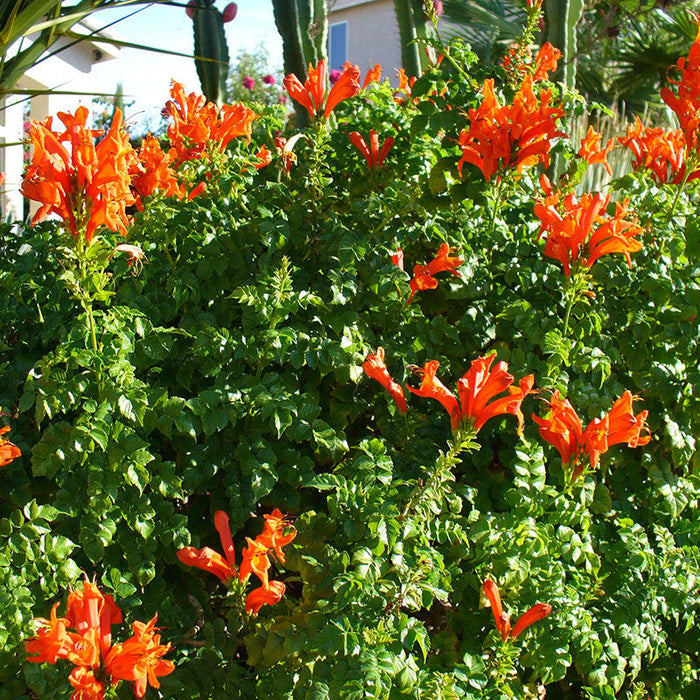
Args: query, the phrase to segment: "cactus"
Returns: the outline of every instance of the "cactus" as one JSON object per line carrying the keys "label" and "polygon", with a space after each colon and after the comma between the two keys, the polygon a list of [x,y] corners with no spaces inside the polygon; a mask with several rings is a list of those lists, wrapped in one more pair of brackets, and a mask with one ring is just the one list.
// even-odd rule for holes
{"label": "cactus", "polygon": [[544,0],[544,6],[547,40],[562,51],[561,81],[570,89],[575,88],[576,72],[576,27],[582,16],[584,8],[584,0]]}
{"label": "cactus", "polygon": [[303,81],[307,75],[307,63],[317,64],[322,58],[327,58],[328,14],[325,0],[273,0],[274,21],[283,40],[284,73],[294,73]]}
{"label": "cactus", "polygon": [[434,29],[426,14],[423,0],[394,0],[396,16],[400,34],[401,46],[401,54],[403,67],[410,76],[420,76],[427,66],[427,59],[423,46],[415,40],[434,36]]}
{"label": "cactus", "polygon": [[[273,0],[273,7],[275,22],[283,41],[283,57],[285,74],[294,73],[302,82],[306,79],[308,62],[315,65],[322,59],[327,58],[328,14],[325,0]],[[300,123],[306,123],[307,115],[304,109],[297,106],[297,117]]]}
{"label": "cactus", "polygon": [[223,25],[223,17],[220,11],[214,7],[214,0],[197,0],[193,8],[194,51],[196,68],[203,94],[209,101],[219,104],[223,103],[226,93],[226,81],[229,69],[229,53]]}

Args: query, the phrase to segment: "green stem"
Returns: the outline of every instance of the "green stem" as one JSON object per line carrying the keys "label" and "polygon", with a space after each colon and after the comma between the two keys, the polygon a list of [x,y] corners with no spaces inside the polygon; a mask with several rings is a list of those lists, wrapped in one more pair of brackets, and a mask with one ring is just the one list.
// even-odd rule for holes
{"label": "green stem", "polygon": [[98,348],[96,336],[96,330],[95,323],[91,301],[88,301],[84,306],[88,317],[88,321],[90,334],[90,338],[93,351],[96,353],[98,352]]}
{"label": "green stem", "polygon": [[398,519],[403,521],[418,504],[427,493],[451,477],[451,469],[460,462],[459,455],[462,451],[476,450],[480,447],[476,441],[476,433],[471,429],[456,432],[447,453],[441,454],[436,463],[435,469],[429,478],[424,482],[419,482],[410,495]]}
{"label": "green stem", "polygon": [[562,334],[565,338],[567,336],[571,312],[577,295],[577,290],[571,286],[567,291],[569,298],[567,305],[564,322]]}
{"label": "green stem", "polygon": [[487,239],[490,239],[494,232],[497,217],[500,212],[503,201],[504,179],[499,177],[493,189],[493,203],[487,237]]}
{"label": "green stem", "polygon": [[681,194],[684,190],[690,174],[695,169],[689,165],[691,164],[686,164],[686,173],[682,181],[679,185],[667,216],[667,222],[670,222],[673,216],[674,211]]}

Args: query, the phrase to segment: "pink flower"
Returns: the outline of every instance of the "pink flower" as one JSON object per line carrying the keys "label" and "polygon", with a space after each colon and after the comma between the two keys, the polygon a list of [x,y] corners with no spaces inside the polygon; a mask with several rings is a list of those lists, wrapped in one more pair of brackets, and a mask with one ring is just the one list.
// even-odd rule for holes
{"label": "pink flower", "polygon": [[344,72],[338,69],[332,69],[330,72],[329,77],[329,81],[332,85],[336,83],[339,79],[343,73]]}
{"label": "pink flower", "polygon": [[262,78],[262,79],[264,83],[268,85],[272,85],[276,83],[274,76],[270,74],[266,75]]}
{"label": "pink flower", "polygon": [[444,11],[442,0],[433,0],[433,6],[436,16],[439,17],[443,14],[443,9]]}
{"label": "pink flower", "polygon": [[251,77],[247,76],[243,78],[242,83],[245,88],[249,90],[252,90],[255,84],[255,80]]}
{"label": "pink flower", "polygon": [[222,13],[223,22],[227,23],[231,21],[235,18],[237,14],[238,8],[236,3],[229,3],[224,9]]}

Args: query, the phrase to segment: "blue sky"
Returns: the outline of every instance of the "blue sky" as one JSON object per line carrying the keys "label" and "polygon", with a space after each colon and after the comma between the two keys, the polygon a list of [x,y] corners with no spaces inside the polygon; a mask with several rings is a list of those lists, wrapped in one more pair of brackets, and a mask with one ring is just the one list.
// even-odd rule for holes
{"label": "blue sky", "polygon": [[[155,117],[168,98],[170,80],[174,79],[183,83],[188,91],[200,91],[193,59],[124,48],[119,58],[93,67],[93,77],[101,92],[112,92],[118,82],[122,81],[124,92],[136,101],[129,111],[137,121]],[[122,40],[191,54],[193,50],[192,21],[187,17],[184,8],[154,5],[143,8],[136,6],[124,9],[99,11],[91,16],[91,25],[102,27],[119,18],[119,21],[108,29]],[[266,45],[272,69],[282,69],[282,43],[274,23],[271,0],[238,0],[238,17],[225,25],[228,45],[232,60],[240,50],[250,50],[261,44]],[[217,0],[216,5],[221,11],[228,4],[228,0]]]}

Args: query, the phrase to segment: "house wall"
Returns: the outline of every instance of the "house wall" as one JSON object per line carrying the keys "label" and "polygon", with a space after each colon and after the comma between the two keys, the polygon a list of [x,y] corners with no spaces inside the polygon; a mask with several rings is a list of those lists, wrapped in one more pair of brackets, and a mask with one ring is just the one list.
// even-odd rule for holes
{"label": "house wall", "polygon": [[363,72],[378,63],[383,67],[383,77],[389,77],[393,84],[397,84],[396,73],[401,65],[401,50],[398,27],[393,0],[337,0],[331,5],[330,23],[348,22],[348,60],[352,63],[357,63]]}
{"label": "house wall", "polygon": [[[76,44],[61,37],[43,57],[30,68],[14,87],[19,90],[46,90],[45,94],[33,96],[29,101],[30,109],[29,119],[42,120],[49,115],[53,115],[55,127],[61,125],[55,117],[58,111],[74,112],[80,104],[91,106],[93,93],[101,91],[105,88],[94,81],[91,71],[95,63],[117,58],[119,51],[110,45],[89,38]],[[24,147],[20,144],[0,148],[0,172],[6,173],[6,182],[0,189],[0,217],[23,218],[24,200],[19,190],[24,166]],[[4,100],[0,100],[0,144],[21,142],[26,136],[24,129],[24,110],[27,103],[27,96],[9,94]],[[86,34],[92,29],[86,21],[73,27],[77,33]],[[30,202],[30,214],[34,213],[40,205],[35,202]],[[84,92],[89,94],[60,94],[51,91]],[[105,32],[104,36],[113,36]]]}

